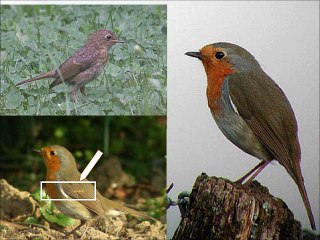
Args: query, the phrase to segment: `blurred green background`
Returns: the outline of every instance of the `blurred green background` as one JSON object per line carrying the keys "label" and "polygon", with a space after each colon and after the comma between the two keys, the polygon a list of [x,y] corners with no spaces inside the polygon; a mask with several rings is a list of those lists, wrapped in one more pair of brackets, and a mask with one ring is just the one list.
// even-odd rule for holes
{"label": "blurred green background", "polygon": [[[167,104],[167,10],[166,5],[34,5],[1,5],[0,13],[1,17],[1,62],[0,115],[118,115],[165,115]],[[79,93],[79,103],[75,107],[69,94],[65,97],[66,86],[60,85],[49,91],[49,85],[52,79],[38,81],[16,87],[15,84],[21,81],[51,70],[62,63],[84,44],[89,34],[99,29],[110,29],[126,43],[113,46],[110,51],[108,63],[102,75],[92,82],[86,85],[87,97]]]}
{"label": "blurred green background", "polygon": [[[31,149],[39,149],[45,146],[56,144],[64,146],[75,156],[80,172],[85,168],[97,150],[101,150],[104,154],[87,178],[93,177],[97,178],[104,173],[94,173],[104,162],[113,157],[118,159],[124,171],[132,180],[136,184],[143,183],[151,186],[155,176],[162,176],[157,180],[158,190],[154,190],[154,195],[161,195],[160,189],[165,189],[166,163],[166,117],[159,117],[146,116],[142,117],[0,117],[0,167],[1,171],[0,178],[4,178],[11,184],[21,190],[26,190],[30,191],[39,186],[39,181],[45,180],[46,169],[42,157],[34,153]],[[108,166],[112,171],[112,166]]]}

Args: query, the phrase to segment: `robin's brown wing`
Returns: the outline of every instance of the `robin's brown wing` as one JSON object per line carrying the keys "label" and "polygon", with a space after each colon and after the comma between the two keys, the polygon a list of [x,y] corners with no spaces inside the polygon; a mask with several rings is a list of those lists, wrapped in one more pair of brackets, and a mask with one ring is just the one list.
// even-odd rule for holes
{"label": "robin's brown wing", "polygon": [[[117,211],[125,212],[137,217],[148,218],[157,221],[157,220],[145,214],[129,208],[105,198],[96,190],[96,201],[78,201],[84,205],[90,210],[100,216],[104,218],[108,214],[110,210]],[[65,183],[61,185],[65,194],[74,199],[92,199],[94,196],[94,186],[90,184]]]}
{"label": "robin's brown wing", "polygon": [[240,115],[256,135],[263,144],[286,169],[296,182],[297,179],[296,172],[291,171],[297,169],[300,159],[300,148],[297,136],[297,123],[291,105],[283,92],[270,77],[261,70],[256,70],[253,72],[234,74],[228,77],[229,94]]}
{"label": "robin's brown wing", "polygon": [[280,164],[282,164],[296,183],[298,187],[308,214],[312,230],[316,229],[311,207],[303,181],[300,165],[300,157],[301,159],[300,147],[297,134],[297,125],[294,113],[288,100],[282,91],[270,77],[261,70],[261,72],[237,74],[229,78],[229,89],[230,96],[240,115],[253,131],[260,140],[273,154]]}
{"label": "robin's brown wing", "polygon": [[[65,194],[74,199],[93,199],[94,197],[94,185],[87,183],[89,184],[75,183],[65,183],[61,185]],[[97,190],[96,192],[96,201],[79,201],[80,203],[84,205],[90,210],[100,216],[105,217],[105,212],[102,206],[103,203],[100,201],[101,196]],[[86,181],[86,178],[85,180],[82,181]]]}
{"label": "robin's brown wing", "polygon": [[[63,82],[64,81],[67,82],[83,71],[90,67],[97,59],[99,54],[97,50],[93,49],[89,49],[86,47],[82,47],[72,56],[68,59],[62,64],[60,65],[59,70],[60,72],[56,71],[56,77],[55,81],[51,83],[50,88],[51,88]],[[61,78],[62,75],[63,80]]]}

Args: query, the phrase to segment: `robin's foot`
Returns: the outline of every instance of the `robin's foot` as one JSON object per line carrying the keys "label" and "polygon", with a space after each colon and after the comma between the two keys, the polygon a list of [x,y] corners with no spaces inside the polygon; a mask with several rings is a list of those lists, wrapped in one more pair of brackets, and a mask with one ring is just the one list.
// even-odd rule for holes
{"label": "robin's foot", "polygon": [[88,224],[85,223],[87,222],[83,220],[82,219],[79,226],[78,226],[70,232],[69,232],[65,235],[68,236],[72,234],[73,234],[84,225],[86,224],[86,228],[85,229],[80,238],[80,239],[84,239],[83,238],[88,228]]}

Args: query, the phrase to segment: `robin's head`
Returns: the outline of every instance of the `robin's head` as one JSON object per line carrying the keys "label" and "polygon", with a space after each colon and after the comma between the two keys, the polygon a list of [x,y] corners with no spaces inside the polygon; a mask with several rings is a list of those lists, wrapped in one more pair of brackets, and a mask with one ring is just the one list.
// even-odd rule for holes
{"label": "robin's head", "polygon": [[124,43],[124,41],[120,40],[114,33],[108,30],[102,29],[91,34],[88,38],[87,43],[94,43],[98,42],[100,44],[106,45],[110,48],[112,46],[117,43]]}
{"label": "robin's head", "polygon": [[75,160],[72,154],[65,148],[61,146],[57,145],[51,145],[53,146],[48,146],[41,149],[40,152],[44,159],[47,170],[47,175],[49,174],[50,176],[54,174],[55,175],[58,173],[66,172],[71,171],[74,169],[77,171]]}
{"label": "robin's head", "polygon": [[186,55],[197,58],[201,60],[205,68],[207,73],[210,71],[221,72],[222,75],[227,75],[236,72],[241,72],[251,70],[255,68],[260,68],[259,64],[256,60],[248,51],[241,47],[234,44],[224,42],[216,43],[204,46],[199,52],[187,52]]}

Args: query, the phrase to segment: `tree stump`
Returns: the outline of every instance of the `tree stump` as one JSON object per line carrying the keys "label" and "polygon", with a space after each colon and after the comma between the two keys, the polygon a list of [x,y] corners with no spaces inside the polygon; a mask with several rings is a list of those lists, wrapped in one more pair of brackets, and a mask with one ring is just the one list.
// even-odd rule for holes
{"label": "tree stump", "polygon": [[249,186],[244,186],[222,178],[212,177],[208,177],[204,172],[196,180],[190,196],[190,201],[185,216],[181,221],[172,239],[173,240],[232,240],[240,240],[255,239],[264,240],[268,239],[277,240],[298,240],[302,239],[301,224],[295,220],[293,214],[282,200],[271,195],[266,187],[261,186],[257,181],[253,181]]}

